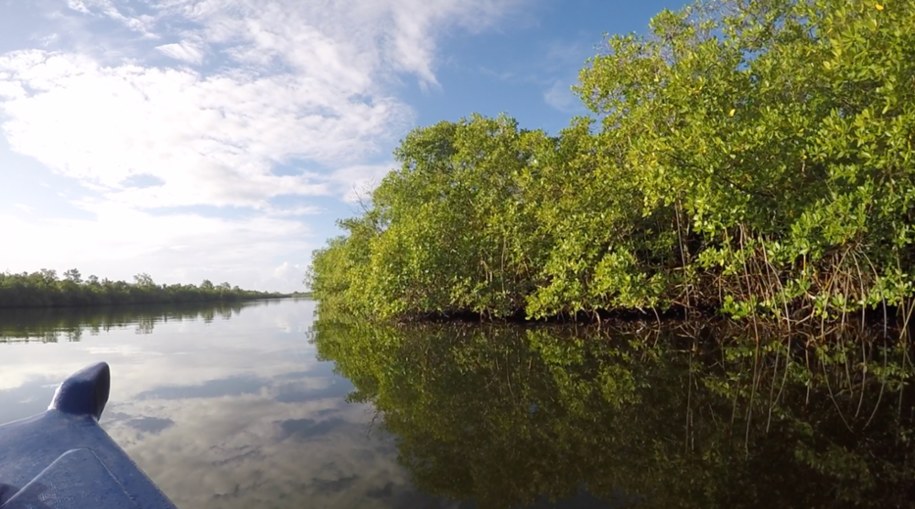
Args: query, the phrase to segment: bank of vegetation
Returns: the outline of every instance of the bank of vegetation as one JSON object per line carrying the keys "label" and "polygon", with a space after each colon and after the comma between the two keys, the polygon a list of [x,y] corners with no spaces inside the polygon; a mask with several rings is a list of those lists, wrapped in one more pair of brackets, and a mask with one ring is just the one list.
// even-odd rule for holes
{"label": "bank of vegetation", "polygon": [[156,284],[148,274],[142,273],[135,276],[133,283],[100,279],[93,275],[85,279],[77,269],[66,270],[61,279],[54,270],[43,269],[32,273],[0,273],[0,308],[86,306],[133,304],[204,302],[223,302],[282,297],[286,294],[247,290],[225,283],[216,285],[205,279],[200,285],[188,284]]}
{"label": "bank of vegetation", "polygon": [[493,317],[520,315],[533,319],[624,310],[662,311],[674,309],[718,312],[734,317],[765,316],[789,323],[837,319],[869,310],[909,318],[915,301],[915,30],[915,3],[911,0],[726,0],[658,14],[651,22],[649,34],[616,36],[582,69],[576,91],[592,114],[573,120],[558,136],[522,128],[511,117],[473,117],[415,129],[394,153],[401,166],[385,177],[361,216],[341,221],[345,233],[314,254],[309,284],[322,305],[359,315],[390,318],[470,312]]}

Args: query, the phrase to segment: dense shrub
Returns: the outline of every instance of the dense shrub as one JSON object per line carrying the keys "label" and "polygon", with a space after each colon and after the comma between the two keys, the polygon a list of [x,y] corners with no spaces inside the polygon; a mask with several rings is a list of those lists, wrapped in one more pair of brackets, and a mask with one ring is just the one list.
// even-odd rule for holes
{"label": "dense shrub", "polygon": [[415,129],[395,153],[401,165],[382,182],[364,216],[341,223],[347,233],[315,253],[309,282],[324,304],[372,316],[392,317],[469,311],[501,317],[520,312],[536,317],[620,309],[666,309],[674,307],[717,309],[736,317],[762,314],[786,320],[826,319],[886,304],[911,315],[915,261],[915,31],[915,2],[907,0],[880,3],[839,0],[727,0],[660,14],[653,19],[649,36],[611,36],[606,49],[583,68],[577,90],[594,117],[574,119],[557,137],[520,129],[513,119],[476,117]]}

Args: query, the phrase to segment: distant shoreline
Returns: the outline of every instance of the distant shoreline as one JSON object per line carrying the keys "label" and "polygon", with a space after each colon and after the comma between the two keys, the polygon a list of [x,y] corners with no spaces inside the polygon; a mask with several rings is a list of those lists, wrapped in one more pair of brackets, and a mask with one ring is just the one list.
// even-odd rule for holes
{"label": "distant shoreline", "polygon": [[117,305],[172,304],[193,303],[220,303],[267,299],[292,298],[310,298],[311,292],[294,292],[288,293],[245,290],[225,282],[216,285],[205,279],[200,285],[188,284],[156,284],[148,274],[142,273],[135,276],[133,283],[100,279],[94,275],[84,279],[76,268],[69,270],[59,279],[55,270],[43,269],[32,273],[0,273],[0,309],[34,308],[93,307]]}

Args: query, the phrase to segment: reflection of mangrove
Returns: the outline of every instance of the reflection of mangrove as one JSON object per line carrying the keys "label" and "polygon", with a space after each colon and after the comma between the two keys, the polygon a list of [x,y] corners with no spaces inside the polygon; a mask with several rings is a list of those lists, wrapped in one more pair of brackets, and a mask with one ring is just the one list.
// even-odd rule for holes
{"label": "reflection of mangrove", "polygon": [[133,327],[138,334],[150,334],[157,324],[171,321],[192,320],[200,319],[208,323],[218,317],[228,319],[237,314],[245,307],[257,304],[261,305],[265,301],[243,301],[245,302],[172,304],[132,306],[117,306],[82,308],[54,308],[0,309],[0,341],[39,341],[46,342],[69,341],[79,341],[85,332],[94,335],[115,328]]}
{"label": "reflection of mangrove", "polygon": [[912,371],[906,349],[860,340],[825,347],[822,343],[728,340],[713,349],[697,347],[722,333],[707,329],[664,333],[627,331],[587,338],[584,333],[555,328],[512,328],[493,326],[374,328],[318,321],[313,336],[321,357],[335,361],[339,371],[355,383],[351,400],[373,403],[383,417],[384,427],[398,437],[399,457],[422,490],[456,499],[476,501],[481,507],[514,507],[546,500],[564,500],[585,490],[594,497],[646,507],[738,507],[905,506],[915,495],[912,397],[904,390]]}

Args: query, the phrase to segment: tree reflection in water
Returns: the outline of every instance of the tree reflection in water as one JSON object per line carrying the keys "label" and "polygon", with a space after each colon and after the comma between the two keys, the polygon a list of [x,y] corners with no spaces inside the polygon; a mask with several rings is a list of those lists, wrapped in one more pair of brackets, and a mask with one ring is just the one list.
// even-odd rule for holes
{"label": "tree reflection in water", "polygon": [[48,343],[63,341],[70,342],[80,341],[84,333],[95,335],[116,328],[133,327],[137,334],[151,334],[157,324],[162,322],[200,319],[209,324],[217,316],[226,319],[238,314],[242,309],[249,306],[271,304],[276,301],[245,301],[226,303],[201,303],[159,304],[87,307],[0,309],[0,342],[37,341]]}
{"label": "tree reflection in water", "polygon": [[430,324],[397,327],[354,324],[325,318],[317,320],[312,334],[321,357],[335,362],[338,371],[355,383],[350,400],[375,404],[384,427],[398,438],[399,461],[409,469],[418,488],[428,493],[476,503],[481,507],[565,506],[574,498],[577,506],[624,507],[739,507],[906,506],[915,496],[915,466],[913,462],[913,404],[907,385],[913,374],[905,342],[884,343],[856,330],[829,337],[761,337],[715,326],[681,326],[662,330],[636,323],[600,332],[566,327]]}

